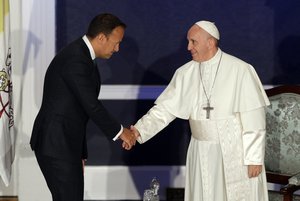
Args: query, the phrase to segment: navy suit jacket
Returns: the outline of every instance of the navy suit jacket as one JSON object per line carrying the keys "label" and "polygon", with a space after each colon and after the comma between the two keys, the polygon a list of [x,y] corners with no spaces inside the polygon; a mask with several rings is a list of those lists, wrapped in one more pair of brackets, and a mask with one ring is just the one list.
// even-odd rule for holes
{"label": "navy suit jacket", "polygon": [[80,159],[87,158],[86,130],[86,126],[89,118],[93,120],[96,125],[103,131],[108,138],[112,139],[120,130],[120,125],[109,113],[98,99],[101,84],[99,72],[92,59],[88,48],[81,37],[60,51],[54,58],[50,64],[45,75],[42,104],[34,123],[31,139],[30,141],[31,147],[35,152],[61,159],[73,161]]}

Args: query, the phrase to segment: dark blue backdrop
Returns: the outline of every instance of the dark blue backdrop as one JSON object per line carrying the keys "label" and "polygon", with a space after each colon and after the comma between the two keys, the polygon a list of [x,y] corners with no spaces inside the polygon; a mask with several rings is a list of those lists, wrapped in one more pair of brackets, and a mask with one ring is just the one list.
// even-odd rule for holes
{"label": "dark blue backdrop", "polygon": [[[57,50],[84,34],[91,19],[96,15],[103,12],[109,12],[118,16],[128,25],[120,52],[116,54],[109,60],[99,62],[103,84],[130,84],[153,85],[164,85],[168,83],[177,68],[191,59],[187,48],[186,33],[190,26],[199,20],[207,20],[214,21],[219,29],[221,35],[220,46],[223,51],[234,55],[252,64],[265,85],[280,84],[299,84],[300,72],[300,15],[300,2],[296,0],[210,0],[94,0],[77,1],[67,0],[58,0],[57,5]],[[88,128],[89,156],[89,164],[110,165],[179,165],[185,163],[185,154],[189,138],[189,131],[187,122],[180,120],[176,120],[158,136],[144,145],[137,145],[133,151],[125,152],[120,149],[120,143],[113,143],[102,137],[101,133],[91,121]],[[145,100],[127,101],[108,100],[103,102],[125,126],[132,124],[151,107],[154,101]]]}

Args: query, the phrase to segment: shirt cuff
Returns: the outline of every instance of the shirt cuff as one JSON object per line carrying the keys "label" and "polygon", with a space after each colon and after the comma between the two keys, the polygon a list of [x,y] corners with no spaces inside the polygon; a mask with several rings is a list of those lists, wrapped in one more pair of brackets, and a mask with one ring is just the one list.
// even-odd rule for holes
{"label": "shirt cuff", "polygon": [[113,138],[113,141],[116,141],[122,133],[123,131],[123,126],[121,124],[121,128],[117,135]]}

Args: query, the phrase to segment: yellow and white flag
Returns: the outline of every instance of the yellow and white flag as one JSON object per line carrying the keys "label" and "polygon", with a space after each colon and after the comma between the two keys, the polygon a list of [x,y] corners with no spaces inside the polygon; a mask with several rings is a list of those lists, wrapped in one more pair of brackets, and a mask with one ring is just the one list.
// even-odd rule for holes
{"label": "yellow and white flag", "polygon": [[13,117],[12,90],[11,69],[12,65],[11,58],[10,33],[9,8],[9,0],[1,0],[0,7],[0,175],[5,185],[8,186],[10,182],[11,176],[12,164],[14,159],[15,149],[15,139],[13,131],[14,120]]}

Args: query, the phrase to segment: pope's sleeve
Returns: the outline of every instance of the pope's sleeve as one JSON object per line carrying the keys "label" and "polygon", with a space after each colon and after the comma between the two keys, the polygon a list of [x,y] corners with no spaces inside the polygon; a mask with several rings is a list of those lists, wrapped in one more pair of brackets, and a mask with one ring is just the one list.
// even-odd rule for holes
{"label": "pope's sleeve", "polygon": [[194,62],[188,62],[188,63],[176,70],[170,82],[166,88],[155,101],[155,105],[149,110],[147,114],[142,117],[134,126],[140,131],[141,137],[137,140],[141,143],[145,142],[151,138],[159,132],[164,128],[172,121],[176,118],[188,119],[197,99],[193,98],[197,89],[197,85],[193,84],[195,79],[194,76],[193,66]]}
{"label": "pope's sleeve", "polygon": [[192,64],[188,63],[186,65],[176,70],[170,82],[164,91],[160,95],[156,100],[155,103],[163,108],[173,115],[179,118],[184,119],[188,119],[191,113],[192,109],[195,104],[197,99],[192,97],[195,97],[195,92],[198,90],[197,85],[192,77],[193,77],[193,71],[187,71],[188,67]]}
{"label": "pope's sleeve", "polygon": [[142,118],[138,120],[138,122],[133,126],[139,131],[140,135],[141,136],[137,139],[139,143],[143,143],[147,141],[154,136],[164,128],[172,121],[176,118],[175,116],[170,113],[163,107],[159,105],[154,105]]}
{"label": "pope's sleeve", "polygon": [[262,107],[251,111],[241,113],[241,119],[243,130],[242,140],[243,142],[244,160],[244,164],[247,165],[261,165],[264,163],[265,145],[266,126],[265,113],[265,109],[266,108]]}

